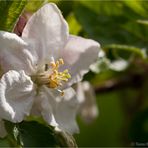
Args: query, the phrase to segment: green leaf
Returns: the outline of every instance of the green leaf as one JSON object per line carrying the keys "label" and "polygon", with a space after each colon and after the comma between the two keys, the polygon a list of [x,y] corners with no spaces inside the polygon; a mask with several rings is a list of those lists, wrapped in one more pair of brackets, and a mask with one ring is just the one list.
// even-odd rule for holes
{"label": "green leaf", "polygon": [[64,132],[59,132],[55,131],[53,127],[44,125],[35,121],[28,121],[30,122],[24,121],[20,123],[14,124],[8,121],[5,121],[5,125],[8,133],[9,133],[9,138],[8,136],[11,145],[13,146],[32,147],[76,147],[76,145],[75,141],[72,136]]}
{"label": "green leaf", "polygon": [[11,1],[7,1],[7,0],[5,1],[0,1],[0,30],[8,31],[12,31],[14,27],[17,20],[26,4],[27,0]]}
{"label": "green leaf", "polygon": [[[123,6],[118,2],[117,3],[112,1],[102,1],[104,0],[100,1],[102,0],[98,1],[94,1],[92,2],[91,0],[83,1],[85,0],[80,0],[79,3],[88,8],[97,14],[99,14],[101,12],[106,15],[108,15],[112,14],[116,16],[119,15],[121,15]],[[115,7],[114,8],[114,9],[111,8]]]}
{"label": "green leaf", "polygon": [[[74,15],[76,16],[77,21],[81,24],[83,29],[84,35],[88,37],[96,40],[100,42],[102,46],[109,44],[123,44],[136,46],[141,47],[147,47],[148,45],[148,31],[147,26],[142,25],[138,23],[137,24],[137,20],[142,20],[146,19],[145,13],[146,9],[144,6],[143,8],[144,2],[131,2],[125,1],[127,2],[119,1],[97,1],[93,2],[89,1],[80,1],[79,3],[75,3],[74,11]],[[131,7],[132,3],[137,6],[141,13],[137,13],[137,11]]]}
{"label": "green leaf", "polygon": [[45,2],[45,0],[40,0],[38,1],[28,1],[26,6],[25,9],[26,11],[33,12],[37,11]]}
{"label": "green leaf", "polygon": [[9,143],[7,139],[8,138],[0,138],[0,147],[9,147]]}
{"label": "green leaf", "polygon": [[131,1],[127,0],[123,0],[123,3],[128,7],[132,9],[132,10],[138,14],[145,15],[147,15],[147,12],[144,8],[142,4],[142,1],[137,0]]}
{"label": "green leaf", "polygon": [[17,124],[14,124],[8,121],[5,121],[5,127],[6,129],[8,134],[7,137],[6,137],[10,145],[10,146],[15,147],[21,146],[21,144],[19,140],[19,135],[18,134],[17,127],[16,129]]}
{"label": "green leaf", "polygon": [[70,31],[69,29],[69,31],[71,34],[78,35],[82,28],[81,26],[77,21],[73,13],[70,13],[70,15],[68,15],[67,19],[69,26]]}

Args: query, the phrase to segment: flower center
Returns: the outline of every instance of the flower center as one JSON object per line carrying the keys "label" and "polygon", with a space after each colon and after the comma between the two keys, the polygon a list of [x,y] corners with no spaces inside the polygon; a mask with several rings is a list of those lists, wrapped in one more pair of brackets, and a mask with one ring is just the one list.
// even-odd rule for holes
{"label": "flower center", "polygon": [[64,63],[63,59],[58,59],[60,60],[50,62],[49,64],[45,64],[45,71],[36,75],[31,76],[32,79],[37,85],[42,86],[40,85],[45,85],[49,88],[55,89],[59,91],[63,97],[64,93],[63,91],[58,88],[63,85],[63,82],[67,82],[71,77],[71,76],[68,71],[68,69],[65,69],[65,70],[61,72],[59,71],[59,67],[62,65],[64,65]]}

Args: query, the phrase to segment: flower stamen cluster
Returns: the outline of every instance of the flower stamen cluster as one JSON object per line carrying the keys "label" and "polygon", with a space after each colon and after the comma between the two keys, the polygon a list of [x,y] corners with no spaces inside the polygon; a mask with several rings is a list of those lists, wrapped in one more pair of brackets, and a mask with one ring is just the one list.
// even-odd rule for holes
{"label": "flower stamen cluster", "polygon": [[64,60],[62,59],[57,60],[56,62],[52,61],[50,64],[52,72],[50,76],[49,75],[49,80],[48,87],[51,88],[57,88],[58,86],[62,86],[62,82],[61,84],[62,81],[67,82],[70,77],[71,79],[71,76],[68,71],[68,69],[66,69],[62,72],[58,72],[60,71],[58,70],[61,65],[64,65]]}
{"label": "flower stamen cluster", "polygon": [[69,73],[68,69],[63,70],[65,71],[60,72],[59,69],[61,65],[64,65],[64,60],[62,59],[58,59],[60,60],[50,62],[49,64],[45,65],[45,71],[42,73],[40,73],[36,75],[31,76],[32,80],[39,86],[45,85],[49,88],[55,89],[59,91],[63,97],[64,93],[64,92],[57,87],[63,86],[62,85],[63,82],[67,82],[71,77],[71,75]]}

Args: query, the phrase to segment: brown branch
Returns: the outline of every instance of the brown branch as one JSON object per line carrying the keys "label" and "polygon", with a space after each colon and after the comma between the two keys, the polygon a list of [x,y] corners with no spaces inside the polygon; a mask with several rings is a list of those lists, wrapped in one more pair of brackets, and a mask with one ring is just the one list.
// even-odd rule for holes
{"label": "brown branch", "polygon": [[131,75],[121,77],[121,78],[109,80],[107,81],[102,85],[95,87],[95,92],[98,93],[103,93],[110,92],[115,90],[119,90],[131,87],[134,88],[140,88],[142,85],[145,79],[146,78],[142,75],[144,74],[140,74],[136,73],[138,74],[129,74]]}

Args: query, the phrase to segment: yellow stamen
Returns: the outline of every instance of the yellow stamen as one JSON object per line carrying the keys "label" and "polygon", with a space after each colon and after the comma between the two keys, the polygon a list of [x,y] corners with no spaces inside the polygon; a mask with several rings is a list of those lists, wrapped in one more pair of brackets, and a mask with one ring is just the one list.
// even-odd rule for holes
{"label": "yellow stamen", "polygon": [[50,62],[52,72],[49,77],[48,84],[49,82],[48,87],[51,88],[56,88],[60,86],[62,86],[62,82],[67,82],[70,77],[71,79],[71,76],[68,71],[68,69],[66,69],[62,72],[59,72],[59,68],[61,64],[62,65],[64,64],[64,60],[62,59],[60,59],[55,62],[51,61],[53,62]]}
{"label": "yellow stamen", "polygon": [[59,67],[63,65],[64,64],[64,60],[62,59],[60,59],[55,62],[54,61],[54,60],[48,64],[45,65],[45,72],[37,74],[38,75],[32,75],[31,77],[34,82],[40,86],[45,85],[49,88],[55,89],[60,92],[61,96],[65,95],[64,94],[64,91],[60,90],[59,87],[60,87],[64,84],[63,83],[68,81],[71,77],[71,75],[69,73],[68,69],[66,69],[63,71],[59,71]]}
{"label": "yellow stamen", "polygon": [[50,62],[50,66],[53,68],[57,66],[56,65],[55,62]]}
{"label": "yellow stamen", "polygon": [[59,67],[60,63],[57,59],[56,64],[55,62],[57,69]]}
{"label": "yellow stamen", "polygon": [[59,62],[62,66],[64,64],[64,60],[61,58],[60,60],[59,58]]}

